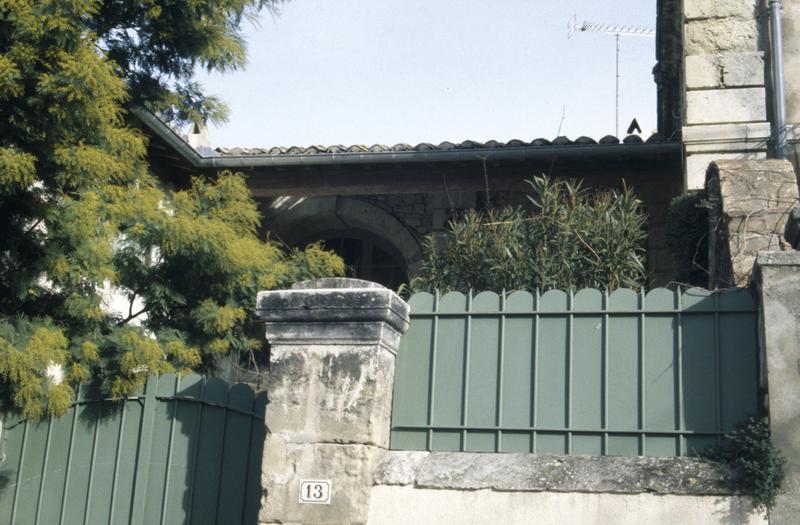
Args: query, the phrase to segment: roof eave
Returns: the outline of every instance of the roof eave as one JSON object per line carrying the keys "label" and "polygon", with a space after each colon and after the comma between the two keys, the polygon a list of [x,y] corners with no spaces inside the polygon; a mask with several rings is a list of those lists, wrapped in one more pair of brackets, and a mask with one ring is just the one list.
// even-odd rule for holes
{"label": "roof eave", "polygon": [[475,149],[460,149],[423,151],[361,152],[269,155],[254,155],[207,157],[202,156],[162,121],[148,111],[136,108],[131,112],[178,153],[188,163],[194,168],[200,170],[242,169],[246,168],[375,164],[436,163],[446,162],[493,161],[539,161],[557,158],[564,160],[571,158],[616,159],[637,157],[646,158],[656,155],[680,154],[681,147],[679,142],[621,144],[581,144]]}

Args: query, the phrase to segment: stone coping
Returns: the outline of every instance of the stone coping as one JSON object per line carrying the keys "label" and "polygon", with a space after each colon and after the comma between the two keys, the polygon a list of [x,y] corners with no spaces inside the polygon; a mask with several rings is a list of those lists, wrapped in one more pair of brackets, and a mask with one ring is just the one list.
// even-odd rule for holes
{"label": "stone coping", "polygon": [[418,488],[464,490],[477,490],[488,489],[500,491],[540,492],[544,491],[635,494],[644,493],[686,495],[731,495],[737,492],[729,487],[730,472],[727,468],[702,459],[680,457],[666,458],[607,456],[598,456],[441,452],[387,451],[375,469],[374,485],[406,485]]}
{"label": "stone coping", "polygon": [[796,251],[762,251],[758,253],[756,262],[757,266],[800,266],[800,252]]}
{"label": "stone coping", "polygon": [[383,322],[399,333],[404,333],[409,327],[409,306],[396,293],[380,285],[355,279],[335,278],[302,282],[290,290],[258,292],[256,312],[262,320],[273,323],[286,323],[297,322],[310,324]]}
{"label": "stone coping", "polygon": [[348,289],[357,288],[388,289],[376,282],[352,278],[340,278],[323,278],[301,281],[295,283],[290,287],[293,290]]}

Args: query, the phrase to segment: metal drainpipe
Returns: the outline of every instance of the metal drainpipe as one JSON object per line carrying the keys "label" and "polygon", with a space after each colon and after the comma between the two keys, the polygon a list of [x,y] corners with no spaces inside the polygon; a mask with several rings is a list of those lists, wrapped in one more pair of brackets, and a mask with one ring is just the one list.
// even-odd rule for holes
{"label": "metal drainpipe", "polygon": [[774,107],[773,138],[775,142],[775,153],[777,159],[788,159],[788,137],[786,103],[784,84],[782,17],[781,13],[782,9],[781,0],[768,0],[770,15],[770,24],[771,28],[770,35],[772,76]]}

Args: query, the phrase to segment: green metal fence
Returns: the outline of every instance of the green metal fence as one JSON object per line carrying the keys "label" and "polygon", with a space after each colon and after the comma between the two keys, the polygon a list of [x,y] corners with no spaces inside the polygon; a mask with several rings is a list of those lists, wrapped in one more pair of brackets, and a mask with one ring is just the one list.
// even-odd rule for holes
{"label": "green metal fence", "polygon": [[265,436],[264,415],[266,395],[255,396],[251,388],[242,384],[230,386],[218,379],[207,380],[197,375],[182,376],[150,377],[143,392],[120,403],[101,400],[87,388],[81,388],[70,413],[62,418],[31,422],[7,415],[3,425],[0,446],[0,524],[52,525],[101,524],[256,524],[260,498],[261,453]]}
{"label": "green metal fence", "polygon": [[697,288],[681,292],[657,288],[646,294],[623,289],[607,294],[590,288],[572,294],[553,289],[541,295],[518,291],[504,297],[487,291],[474,296],[451,292],[441,297],[422,292],[411,297],[411,327],[404,336],[398,356],[393,405],[391,447],[397,449],[455,451],[614,455],[687,455],[716,442],[739,422],[756,411],[757,386],[756,309],[748,290],[735,289],[714,293]]}

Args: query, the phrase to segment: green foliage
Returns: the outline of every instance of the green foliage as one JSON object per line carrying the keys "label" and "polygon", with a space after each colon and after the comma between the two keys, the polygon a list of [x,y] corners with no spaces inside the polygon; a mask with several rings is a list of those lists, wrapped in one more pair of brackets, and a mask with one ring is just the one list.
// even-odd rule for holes
{"label": "green foliage", "polygon": [[93,3],[98,7],[87,25],[97,36],[99,46],[116,66],[130,87],[132,102],[158,113],[170,121],[182,121],[225,120],[228,111],[218,99],[203,94],[201,86],[192,79],[196,66],[207,70],[230,71],[244,67],[246,60],[245,42],[240,30],[243,20],[254,19],[260,10],[274,8],[282,0],[194,0],[190,1],[138,0],[113,0]]}
{"label": "green foliage", "polygon": [[608,192],[586,190],[578,183],[536,177],[531,182],[530,207],[510,207],[469,212],[460,220],[450,222],[447,233],[442,238],[428,237],[425,242],[424,257],[419,273],[412,280],[411,288],[415,291],[450,290],[501,290],[598,287],[613,289],[619,287],[637,288],[644,285],[647,277],[645,267],[646,218],[641,208],[641,203],[629,189]]}
{"label": "green foliage", "polygon": [[[95,380],[107,396],[122,397],[140,388],[149,373],[212,369],[221,354],[255,351],[263,345],[263,336],[254,326],[254,303],[257,290],[288,286],[296,279],[344,274],[343,261],[316,246],[291,252],[258,238],[260,216],[242,176],[223,172],[212,180],[195,179],[190,189],[165,191],[147,170],[145,137],[126,123],[126,106],[141,104],[179,119],[218,115],[216,102],[197,99],[197,86],[189,86],[195,65],[224,70],[242,65],[244,53],[238,30],[241,19],[270,3],[260,0],[127,1],[65,0],[0,0],[0,400],[32,419],[65,412],[77,382]],[[114,295],[125,300],[125,308],[110,309]]]}
{"label": "green foliage", "polygon": [[676,274],[676,280],[681,283],[704,287],[708,286],[708,250],[709,210],[704,192],[696,191],[684,194],[673,199],[667,211],[665,220],[667,245],[672,253]]}
{"label": "green foliage", "polygon": [[71,400],[71,392],[67,385],[53,381],[45,372],[49,366],[65,366],[68,360],[68,341],[60,330],[51,326],[46,322],[34,324],[20,319],[15,328],[8,324],[0,324],[0,377],[15,385],[12,396],[14,404],[22,409],[23,416],[35,419],[42,417],[48,408],[57,411],[66,411]]}
{"label": "green foliage", "polygon": [[735,476],[732,482],[733,487],[750,496],[756,509],[770,512],[781,489],[786,470],[786,460],[774,446],[770,438],[769,422],[766,417],[759,418],[753,417],[743,423],[725,436],[725,444],[720,447],[715,447],[703,452],[704,457],[728,464]]}

